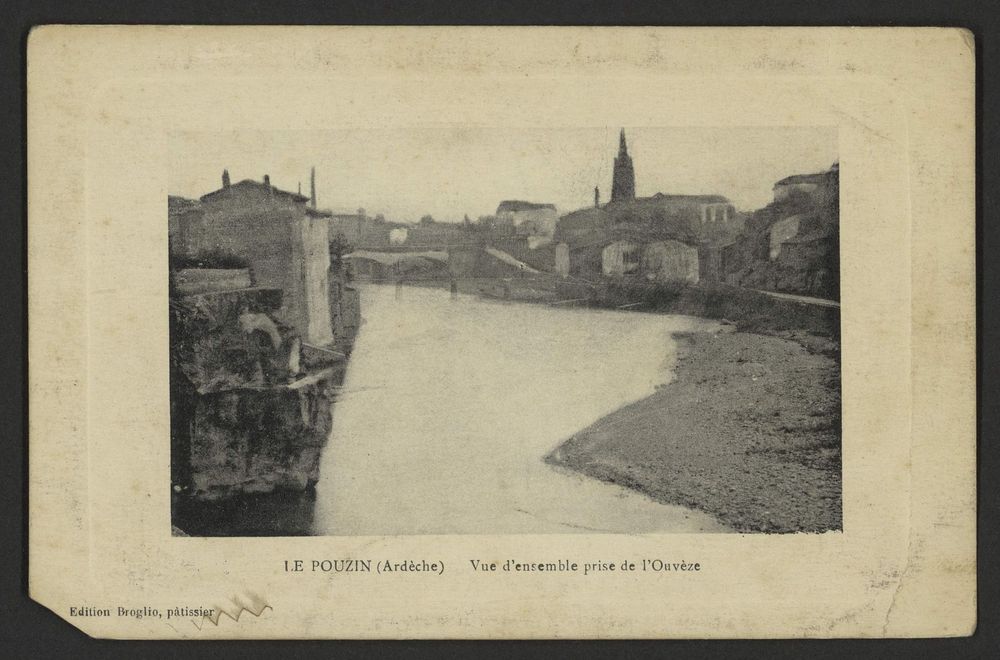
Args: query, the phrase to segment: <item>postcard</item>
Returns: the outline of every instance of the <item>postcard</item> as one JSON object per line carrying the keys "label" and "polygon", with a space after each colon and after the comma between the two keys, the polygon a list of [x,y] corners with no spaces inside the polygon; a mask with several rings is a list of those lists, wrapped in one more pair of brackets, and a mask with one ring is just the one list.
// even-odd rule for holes
{"label": "postcard", "polygon": [[45,26],[33,30],[28,45],[30,432],[30,586],[32,597],[91,636],[118,638],[630,638],[917,637],[970,635],[976,623],[974,42],[966,30],[935,28],[596,28]]}

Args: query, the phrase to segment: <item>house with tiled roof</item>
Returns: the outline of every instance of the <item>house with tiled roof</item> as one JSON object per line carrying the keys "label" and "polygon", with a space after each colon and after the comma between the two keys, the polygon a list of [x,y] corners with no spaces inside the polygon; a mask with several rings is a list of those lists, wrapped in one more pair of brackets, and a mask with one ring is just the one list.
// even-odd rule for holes
{"label": "house with tiled roof", "polygon": [[529,237],[546,242],[552,237],[558,220],[558,216],[555,205],[548,203],[540,203],[518,200],[504,200],[498,205],[496,213],[496,224],[501,227],[512,227],[515,234]]}

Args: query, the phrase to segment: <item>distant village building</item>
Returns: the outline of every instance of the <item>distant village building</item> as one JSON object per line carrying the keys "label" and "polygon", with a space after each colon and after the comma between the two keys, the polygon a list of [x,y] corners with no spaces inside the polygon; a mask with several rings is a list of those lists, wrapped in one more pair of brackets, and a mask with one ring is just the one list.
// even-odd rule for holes
{"label": "distant village building", "polygon": [[681,240],[723,242],[731,241],[743,228],[744,218],[727,198],[718,194],[695,195],[667,194],[660,192],[648,197],[637,197],[635,189],[635,173],[632,160],[628,153],[625,134],[622,129],[618,154],[615,158],[611,200],[604,206],[600,206],[599,191],[595,188],[595,203],[593,207],[580,209],[564,216],[558,222],[556,240],[570,239],[570,248],[574,237],[586,236],[597,230],[607,230],[614,226],[644,227],[653,233],[660,233],[663,237]]}
{"label": "distant village building", "polygon": [[[769,231],[769,260],[774,261],[784,256],[788,257],[792,249],[804,254],[809,254],[815,251],[809,244],[826,240],[832,232],[828,226],[817,226],[815,222],[803,224],[808,214],[796,213],[778,220],[771,225]],[[774,186],[774,195],[775,203],[782,202],[798,197],[808,202],[807,209],[824,206],[834,202],[839,194],[839,163],[834,163],[829,170],[820,173],[792,175],[777,182]]]}
{"label": "distant village building", "polygon": [[726,197],[719,195],[682,195],[657,193],[653,196],[634,199],[628,206],[637,215],[663,223],[674,224],[689,229],[698,240],[717,240],[722,237],[735,236],[743,227],[742,220],[732,203]]}
{"label": "distant village building", "polygon": [[771,227],[769,233],[769,258],[773,261],[779,257],[781,253],[783,245],[788,241],[798,235],[801,221],[801,215],[794,215],[782,219],[774,223]]}
{"label": "distant village building", "polygon": [[839,298],[839,164],[835,162],[826,172],[789,175],[774,184],[774,202],[748,216],[746,233],[721,253],[725,282],[740,286],[802,294],[833,299]]}
{"label": "distant village building", "polygon": [[611,202],[635,200],[635,179],[632,160],[628,153],[624,128],[620,133],[620,140],[618,156],[614,159],[613,179],[612,183]]}
{"label": "distant village building", "polygon": [[570,273],[570,253],[568,245],[564,243],[560,243],[556,245],[554,253],[554,270],[556,274],[564,278],[568,277]]}
{"label": "distant village building", "polygon": [[646,245],[644,249],[640,266],[640,272],[647,280],[661,282],[683,282],[693,284],[699,282],[699,253],[696,247],[674,240],[652,242]]}
{"label": "distant village building", "polygon": [[389,244],[393,246],[397,246],[405,244],[407,240],[409,230],[406,228],[398,227],[390,230],[389,233]]}
{"label": "distant village building", "polygon": [[339,235],[352,246],[359,246],[363,241],[371,219],[366,216],[365,209],[360,208],[354,213],[344,213],[330,212],[329,231],[329,241],[335,241]]}
{"label": "distant village building", "polygon": [[496,213],[496,223],[501,226],[513,227],[515,234],[526,236],[545,237],[550,238],[554,233],[558,219],[556,208],[553,204],[532,202],[516,200],[504,200],[498,206]]}
{"label": "distant village building", "polygon": [[735,215],[735,210],[732,204],[723,198],[722,202],[712,202],[706,203],[701,206],[701,220],[702,226],[719,224],[726,225]]}
{"label": "distant village building", "polygon": [[429,215],[430,221],[423,221],[410,225],[394,225],[394,228],[401,228],[406,229],[406,246],[423,247],[437,249],[464,244],[470,241],[471,226],[467,226],[462,223],[450,222],[441,222],[433,220]]}
{"label": "distant village building", "polygon": [[[311,205],[310,198],[273,187],[265,174],[262,182],[247,179],[231,184],[228,173],[224,171],[221,188],[202,196],[198,202],[174,203],[170,213],[169,230],[172,250],[175,254],[193,256],[217,250],[241,257],[248,262],[255,286],[282,290],[282,302],[277,316],[297,330],[305,342],[319,346],[330,345],[334,340],[331,301],[329,238],[330,214]],[[314,177],[312,200],[315,196]]]}
{"label": "distant village building", "polygon": [[618,240],[604,247],[601,253],[601,264],[602,274],[606,276],[621,276],[636,273],[639,268],[640,262],[641,246],[636,242],[628,240]]}
{"label": "distant village building", "polygon": [[[584,208],[561,217],[553,240],[567,245],[574,274],[583,276],[598,271],[604,274],[620,274],[615,248],[604,254],[594,253],[594,247],[603,250],[623,240],[643,246],[656,244],[653,253],[659,261],[655,267],[647,261],[653,273],[650,279],[664,281],[668,280],[701,281],[698,252],[707,246],[730,244],[743,228],[743,218],[726,198],[718,195],[657,195],[639,198],[627,203],[610,203],[601,208]],[[645,265],[630,272],[645,272]],[[666,264],[672,260],[677,262],[673,265]],[[686,246],[684,250],[674,248]],[[604,256],[610,256],[610,263]]]}
{"label": "distant village building", "polygon": [[664,283],[675,282],[694,284],[700,281],[699,252],[697,247],[673,240],[655,241],[644,243],[633,240],[617,240],[603,247],[600,254],[602,275],[609,277],[637,276],[648,281]]}
{"label": "distant village building", "polygon": [[742,267],[742,254],[738,240],[723,244],[703,244],[698,246],[698,270],[699,274],[698,281],[702,283],[722,283],[727,281],[727,272]]}
{"label": "distant village building", "polygon": [[786,177],[775,183],[773,190],[775,202],[782,201],[797,193],[808,196],[818,203],[826,201],[831,194],[839,192],[839,162],[835,162],[828,171],[811,174],[798,174]]}
{"label": "distant village building", "polygon": [[692,195],[658,193],[647,197],[636,197],[635,172],[622,129],[618,154],[614,161],[611,201],[601,207],[597,189],[593,207],[585,207],[559,218],[553,240],[568,247],[565,262],[568,272],[584,277],[600,274],[611,277],[634,275],[653,281],[696,283],[702,281],[718,282],[724,277],[721,246],[732,244],[744,228],[745,218],[725,196],[714,194]]}

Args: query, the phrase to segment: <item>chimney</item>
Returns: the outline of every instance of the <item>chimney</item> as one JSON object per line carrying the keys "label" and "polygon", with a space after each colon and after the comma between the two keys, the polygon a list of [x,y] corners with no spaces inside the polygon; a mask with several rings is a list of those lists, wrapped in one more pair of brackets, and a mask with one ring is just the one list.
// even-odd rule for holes
{"label": "chimney", "polygon": [[228,169],[224,169],[222,176],[222,185],[224,189],[228,189],[230,186],[230,177]]}
{"label": "chimney", "polygon": [[298,183],[298,194],[301,196],[302,193],[301,182],[300,180]]}
{"label": "chimney", "polygon": [[310,198],[311,207],[316,208],[317,206],[317,200],[315,178],[315,167],[311,167],[310,184],[311,193]]}
{"label": "chimney", "polygon": [[595,208],[599,208],[600,206],[600,198],[599,187],[595,185],[594,192],[594,204]]}

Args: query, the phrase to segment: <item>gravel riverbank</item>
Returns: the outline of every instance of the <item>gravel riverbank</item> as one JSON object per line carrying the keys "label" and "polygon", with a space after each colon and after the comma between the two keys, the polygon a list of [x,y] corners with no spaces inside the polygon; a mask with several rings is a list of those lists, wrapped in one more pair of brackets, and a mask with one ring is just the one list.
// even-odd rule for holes
{"label": "gravel riverbank", "polygon": [[839,346],[835,341],[806,334],[772,336],[727,330],[678,336],[681,346],[673,380],[650,396],[611,413],[570,438],[547,457],[548,462],[569,467],[596,478],[636,489],[661,502],[683,505],[705,511],[739,532],[820,532],[842,529]]}

